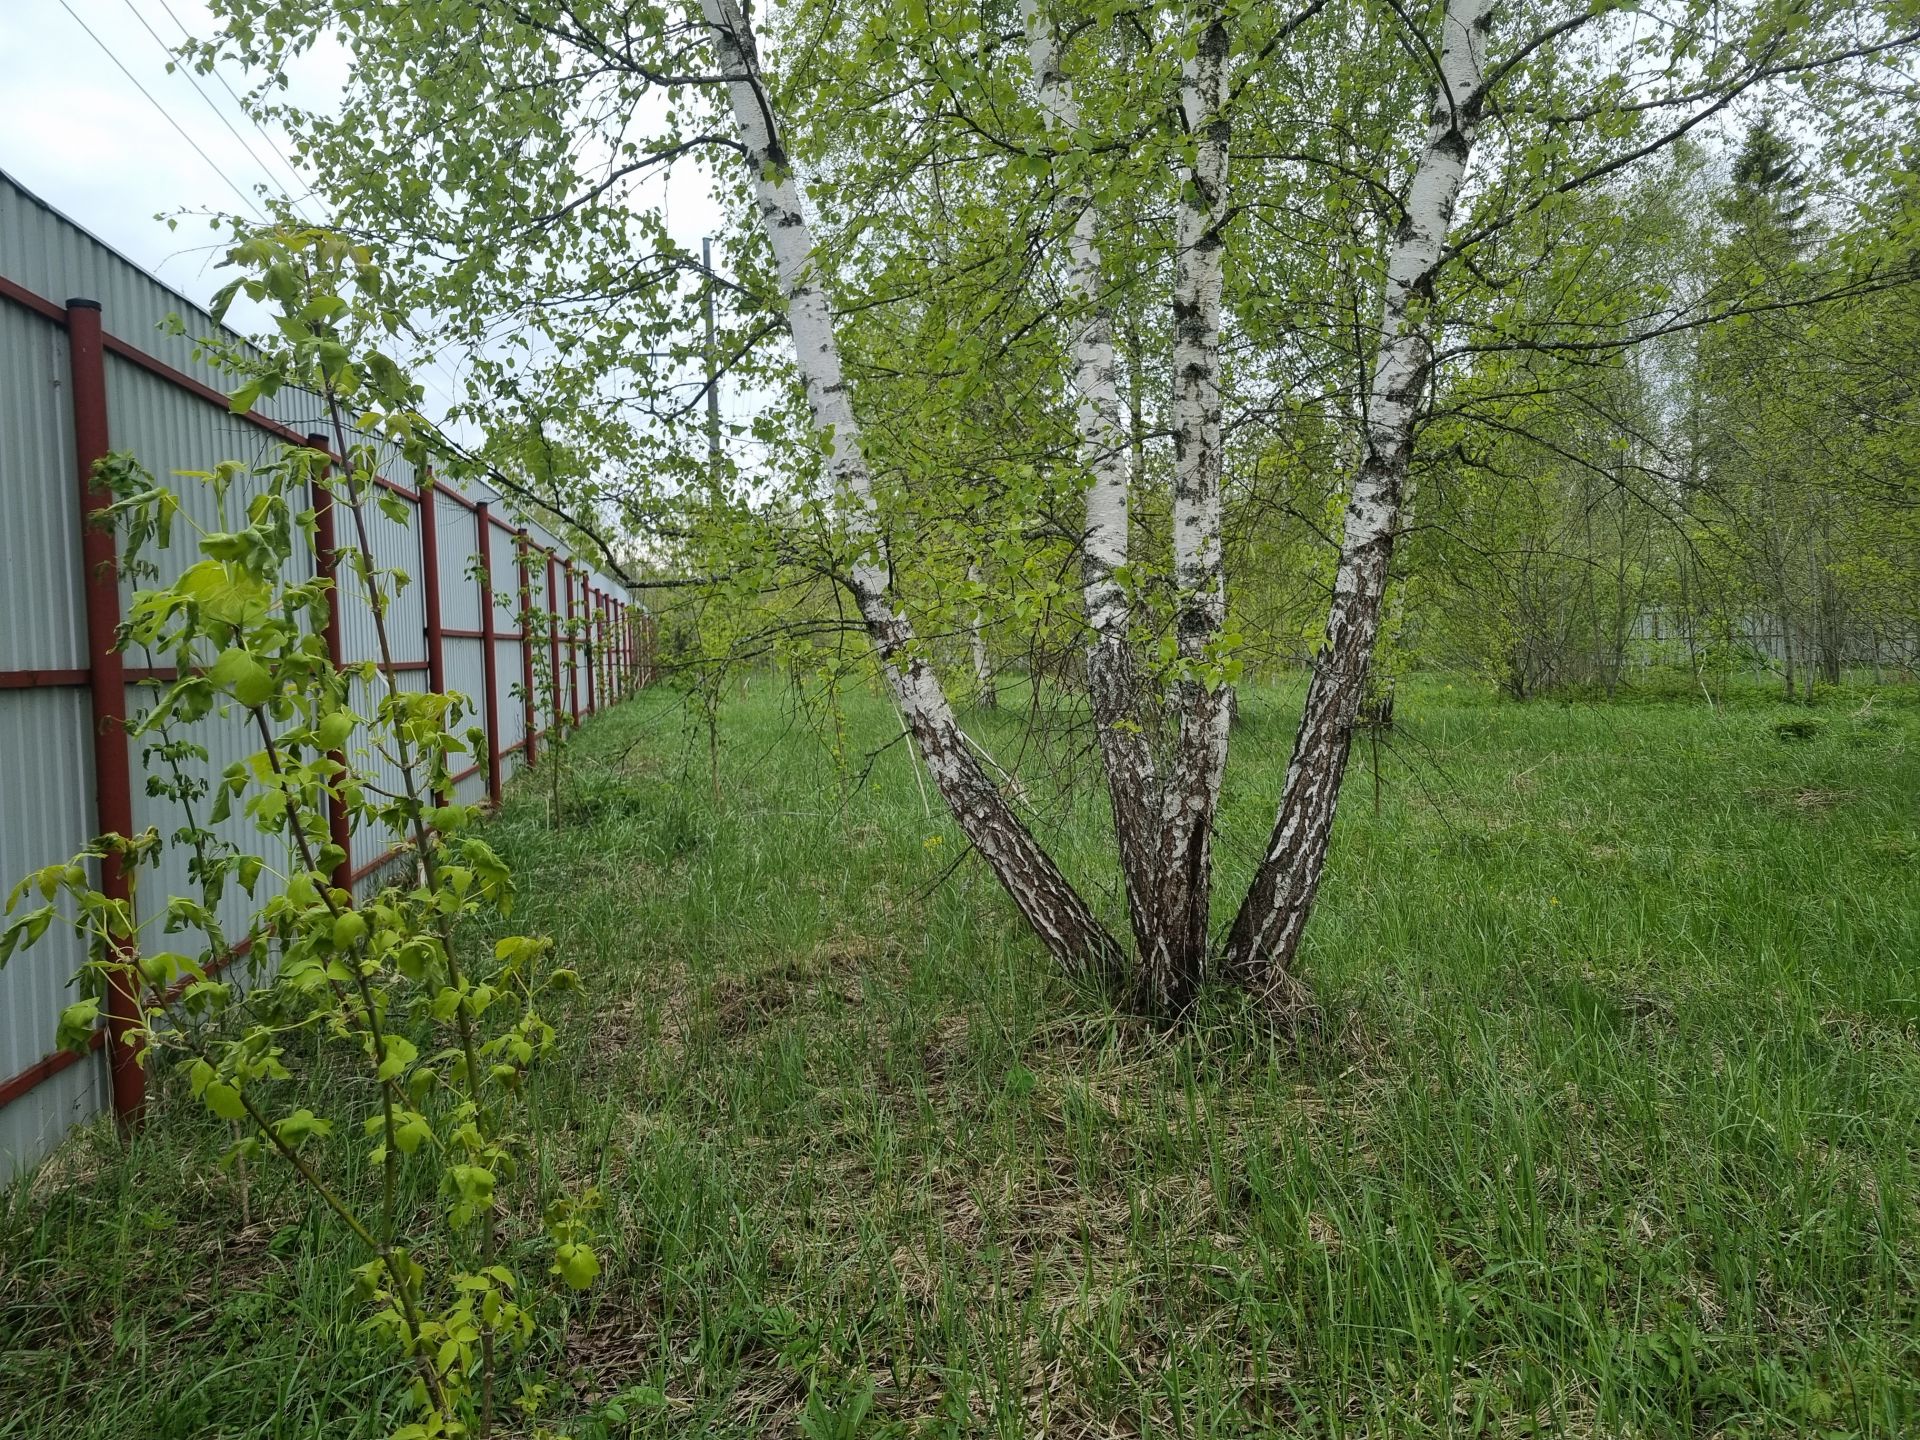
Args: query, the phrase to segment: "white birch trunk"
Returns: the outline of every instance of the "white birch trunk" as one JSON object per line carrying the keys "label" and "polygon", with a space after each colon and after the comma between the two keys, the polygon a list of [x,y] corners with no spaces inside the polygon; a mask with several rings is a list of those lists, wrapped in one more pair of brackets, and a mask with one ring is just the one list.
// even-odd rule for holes
{"label": "white birch trunk", "polygon": [[1224,271],[1223,229],[1228,217],[1228,30],[1217,10],[1203,25],[1194,54],[1184,65],[1180,102],[1194,157],[1188,170],[1178,221],[1173,307],[1173,343],[1175,468],[1172,517],[1177,639],[1181,670],[1172,698],[1181,723],[1173,766],[1160,800],[1162,841],[1160,922],[1153,952],[1143,958],[1145,977],[1157,1003],[1177,1009],[1185,1005],[1202,976],[1207,949],[1210,890],[1210,843],[1228,743],[1230,692],[1225,684],[1210,684],[1204,676],[1225,617],[1225,584],[1221,546],[1223,434],[1219,349]]}
{"label": "white birch trunk", "polygon": [[1039,847],[969,748],[931,666],[918,650],[910,623],[895,607],[857,421],[842,370],[831,306],[816,265],[813,238],[761,73],[753,33],[736,0],[701,0],[750,172],[758,218],[776,258],[798,365],[833,491],[858,550],[848,583],[911,733],[933,780],[961,826],[1049,950],[1072,969],[1106,968],[1117,962],[1119,948],[1047,854]]}
{"label": "white birch trunk", "polygon": [[1324,646],[1320,652],[1268,848],[1230,933],[1226,959],[1235,973],[1278,1005],[1291,1006],[1299,990],[1289,970],[1322,875],[1340,785],[1380,623],[1381,603],[1412,449],[1418,396],[1429,374],[1430,326],[1423,309],[1461,190],[1484,101],[1485,42],[1494,0],[1448,0],[1440,52],[1441,79],[1425,144],[1408,194],[1405,216],[1391,249],[1382,306],[1381,333],[1365,426],[1366,450],[1350,497]]}
{"label": "white birch trunk", "polygon": [[[1124,886],[1137,945],[1146,952],[1159,930],[1154,878],[1158,871],[1158,844],[1151,825],[1155,770],[1149,736],[1140,714],[1140,687],[1129,636],[1130,608],[1118,574],[1128,561],[1131,430],[1126,426],[1098,239],[1098,213],[1090,194],[1063,191],[1055,200],[1057,210],[1074,209],[1068,244],[1067,290],[1076,323],[1071,345],[1079,458],[1089,472],[1083,552],[1083,597],[1093,635],[1087,658],[1089,694],[1107,778]],[[1068,138],[1080,125],[1079,104],[1063,71],[1057,34],[1039,0],[1020,0],[1036,97],[1049,129]]]}

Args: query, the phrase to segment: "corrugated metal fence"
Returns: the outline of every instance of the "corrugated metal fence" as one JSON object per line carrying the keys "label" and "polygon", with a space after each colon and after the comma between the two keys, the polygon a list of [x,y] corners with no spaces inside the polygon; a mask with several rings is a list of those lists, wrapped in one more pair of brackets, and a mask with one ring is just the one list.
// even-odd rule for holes
{"label": "corrugated metal fence", "polygon": [[[220,460],[265,461],[289,441],[329,449],[320,397],[285,391],[243,416],[231,415],[217,375],[188,338],[161,331],[168,314],[180,314],[190,336],[214,333],[211,318],[0,174],[0,890],[35,866],[72,855],[105,830],[174,832],[184,821],[172,802],[146,794],[144,757],[130,750],[119,724],[173,674],[107,644],[133,586],[111,568],[113,537],[81,521],[104,497],[90,489],[91,462],[110,449],[130,450],[154,475],[209,470]],[[651,622],[622,590],[536,525],[508,521],[500,495],[421,485],[397,453],[379,483],[404,503],[404,521],[368,506],[369,544],[379,564],[404,569],[414,581],[392,597],[387,619],[394,684],[465,693],[485,729],[493,762],[457,777],[461,801],[498,800],[500,783],[521,764],[534,762],[557,703],[577,719],[651,677]],[[50,937],[0,970],[0,1184],[47,1153],[71,1125],[109,1108],[126,1115],[140,1104],[145,1077],[99,1034],[89,1057],[49,1051],[79,947]],[[340,660],[380,659],[372,612],[356,585],[336,589],[332,630]],[[193,728],[213,775],[257,748],[238,720],[213,716]],[[337,832],[355,885],[369,885],[389,852],[390,836]],[[529,616],[538,610],[576,620],[575,634],[552,636],[537,679]],[[202,529],[226,529],[209,489],[179,482],[184,515]],[[141,884],[171,894],[194,890],[180,854]],[[295,555],[302,576],[326,558],[331,508],[320,493],[320,555]],[[155,561],[182,569],[199,557],[179,543]],[[232,895],[221,919],[241,931],[248,900]],[[243,815],[226,822],[232,840],[259,839]]]}

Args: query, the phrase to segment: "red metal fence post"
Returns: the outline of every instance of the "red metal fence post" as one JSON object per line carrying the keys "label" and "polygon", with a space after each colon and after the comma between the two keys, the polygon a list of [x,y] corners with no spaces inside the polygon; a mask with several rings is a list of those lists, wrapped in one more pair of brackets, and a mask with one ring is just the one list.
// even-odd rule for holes
{"label": "red metal fence post", "polygon": [[572,718],[577,726],[581,716],[579,675],[578,636],[575,628],[576,612],[575,587],[573,563],[569,558],[563,562],[566,575],[566,590],[568,633],[568,649],[567,662]]}
{"label": "red metal fence post", "polygon": [[476,507],[476,553],[481,609],[481,626],[483,653],[483,720],[488,746],[487,786],[489,803],[496,808],[501,804],[501,756],[498,705],[498,687],[494,597],[491,579],[491,533],[493,524],[489,501],[479,501]]}
{"label": "red metal fence post", "polygon": [[[337,532],[332,492],[324,482],[330,465],[320,464],[310,485],[315,515],[315,574],[329,582],[324,638],[330,660],[338,670],[345,667],[341,606],[337,573]],[[352,878],[350,821],[343,798],[330,791],[328,801],[330,842],[342,853],[332,876],[335,887],[351,890]],[[311,433],[306,437],[307,447],[330,456],[328,437],[323,434]],[[335,751],[329,756],[344,770],[347,762],[344,751]]]}
{"label": "red metal fence post", "polygon": [[550,652],[550,669],[549,726],[557,728],[560,720],[561,660],[557,574],[558,568],[555,551],[547,550],[547,603]]}
{"label": "red metal fence post", "polygon": [[529,769],[535,764],[537,748],[537,723],[532,622],[531,569],[532,559],[527,530],[523,524],[516,532],[515,554],[519,577],[519,621],[522,689],[523,693],[523,762]]}
{"label": "red metal fence post", "polygon": [[[100,306],[97,301],[77,298],[67,301],[71,395],[75,437],[88,654],[96,818],[99,833],[131,836],[134,827],[126,715],[124,664],[114,641],[120,613],[115,533],[111,526],[94,522],[93,515],[113,502],[110,493],[93,482],[93,467],[110,449]],[[116,947],[127,967],[117,973],[107,995],[107,1043],[112,1109],[123,1130],[139,1122],[145,1106],[146,1075],[129,1033],[140,1024],[140,1004],[130,948]],[[116,856],[101,861],[100,890],[108,898],[125,902],[131,894],[124,870]]]}
{"label": "red metal fence post", "polygon": [[598,708],[596,698],[596,673],[598,653],[595,641],[595,612],[597,604],[597,597],[588,574],[582,581],[582,634],[585,647],[584,657],[586,674],[586,706],[588,714],[594,714]]}
{"label": "red metal fence post", "polygon": [[429,690],[438,693],[444,692],[446,685],[444,652],[437,499],[429,468],[419,489],[422,574]]}
{"label": "red metal fence post", "polygon": [[[431,468],[426,468],[419,489],[421,552],[421,566],[425,619],[424,628],[428,667],[428,689],[436,694],[446,691],[437,496],[433,483]],[[452,798],[450,791],[442,791],[438,797],[441,804],[449,804]]]}

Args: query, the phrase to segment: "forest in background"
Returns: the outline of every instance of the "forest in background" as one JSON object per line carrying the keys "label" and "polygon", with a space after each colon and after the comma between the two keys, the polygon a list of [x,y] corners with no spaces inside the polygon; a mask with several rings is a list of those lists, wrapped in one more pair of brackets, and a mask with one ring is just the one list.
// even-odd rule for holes
{"label": "forest in background", "polygon": [[[1854,280],[1864,240],[1791,139],[1763,116],[1723,142],[1680,145],[1655,168],[1588,194],[1561,216],[1562,241],[1544,260],[1499,276],[1499,300],[1541,333],[1566,314],[1599,337],[1480,352],[1436,386],[1413,473],[1375,685],[1419,669],[1470,675],[1509,697],[1611,698],[1623,689],[1690,690],[1714,704],[1730,682],[1766,677],[1791,701],[1847,680],[1911,684],[1920,656],[1920,298],[1902,263]],[[1328,358],[1325,392],[1244,418],[1229,467],[1224,522],[1231,628],[1248,676],[1274,679],[1310,666],[1322,635],[1345,497],[1342,415],[1357,397],[1337,384],[1342,355]],[[1006,674],[1075,675],[1082,621],[1045,577],[1068,566],[1073,542],[1046,522],[1063,497],[1047,497],[1025,534],[1010,535],[991,503],[1006,493],[983,474],[954,493],[903,496],[912,533],[897,572],[959,693],[989,697]],[[833,606],[793,579],[763,596],[660,591],[667,657],[688,684],[770,658],[834,673],[863,668],[864,643],[826,623]],[[1165,419],[1171,380],[1138,327],[1123,337],[1141,570],[1167,573],[1172,456]],[[763,514],[809,560],[792,508],[777,503]],[[929,467],[952,466],[954,449],[923,441],[911,447]],[[1625,341],[1611,329],[1651,314],[1644,338]]]}

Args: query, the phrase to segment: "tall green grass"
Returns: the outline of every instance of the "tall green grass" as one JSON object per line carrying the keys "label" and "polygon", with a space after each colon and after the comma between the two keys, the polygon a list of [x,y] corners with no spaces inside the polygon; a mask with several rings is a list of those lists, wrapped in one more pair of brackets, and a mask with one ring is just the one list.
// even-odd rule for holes
{"label": "tall green grass", "polygon": [[[1059,979],[917,778],[884,700],[850,700],[843,768],[776,684],[757,681],[724,711],[718,805],[699,734],[664,691],[641,696],[585,730],[558,829],[541,786],[516,787],[494,836],[521,876],[525,922],[551,932],[588,981],[538,1101],[548,1167],[602,1187],[606,1278],[522,1370],[550,1387],[541,1420],[578,1436],[1908,1435],[1920,1430],[1920,713],[1909,699],[1843,695],[1812,711],[1762,702],[1512,706],[1440,681],[1406,688],[1391,735],[1357,748],[1328,877],[1301,962],[1328,1017],[1321,1037],[1294,1048],[1221,994],[1184,1030],[1164,1032]],[[360,1333],[345,1279],[354,1248],[272,1171],[256,1178],[255,1224],[239,1227],[214,1128],[176,1098],[127,1152],[102,1133],[80,1137],[0,1213],[0,1436],[375,1436],[405,1381]],[[1100,793],[1085,771],[1038,766],[1016,706],[978,719],[985,748],[1021,773],[1034,818],[1089,890],[1114,904]],[[1270,822],[1299,694],[1255,692],[1236,733],[1220,843],[1224,919]]]}

